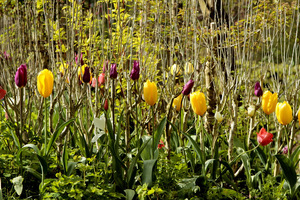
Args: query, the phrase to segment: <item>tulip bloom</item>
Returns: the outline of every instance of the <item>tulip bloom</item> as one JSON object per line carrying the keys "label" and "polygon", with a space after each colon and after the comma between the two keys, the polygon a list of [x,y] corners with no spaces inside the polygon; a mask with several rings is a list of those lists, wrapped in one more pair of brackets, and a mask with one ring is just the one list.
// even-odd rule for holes
{"label": "tulip bloom", "polygon": [[259,97],[263,95],[263,92],[259,82],[256,82],[255,86],[254,93],[257,97]]}
{"label": "tulip bloom", "polygon": [[179,76],[180,74],[180,67],[179,69],[178,65],[174,64],[171,68],[170,72],[171,72],[172,75],[175,74],[175,76]]}
{"label": "tulip bloom", "polygon": [[273,141],[272,138],[273,138],[273,134],[266,131],[265,128],[261,128],[261,129],[259,133],[257,133],[257,140],[260,145],[265,146],[269,144],[269,143]]}
{"label": "tulip bloom", "polygon": [[176,108],[177,111],[180,111],[181,108],[182,94],[181,94],[173,100],[173,102],[172,106],[175,108]]}
{"label": "tulip bloom", "polygon": [[92,78],[91,86],[94,88],[96,87],[97,79],[96,78]]}
{"label": "tulip bloom", "polygon": [[224,117],[222,116],[220,112],[216,112],[215,114],[215,118],[219,123],[223,121]]}
{"label": "tulip bloom", "polygon": [[193,111],[198,115],[203,116],[207,109],[205,97],[204,93],[199,92],[201,91],[197,91],[192,93],[191,92],[190,99]]}
{"label": "tulip bloom", "polygon": [[118,73],[116,67],[118,66],[116,64],[112,64],[111,66],[110,73],[110,78],[114,79],[117,78]]}
{"label": "tulip bloom", "polygon": [[151,106],[153,106],[156,102],[158,98],[158,93],[156,84],[154,82],[150,82],[148,79],[147,82],[144,83],[144,98],[147,104]]}
{"label": "tulip bloom", "polygon": [[0,85],[0,100],[2,100],[6,94],[6,90],[4,90]]}
{"label": "tulip bloom", "polygon": [[108,70],[108,65],[109,61],[103,61],[103,70],[102,68],[103,72],[104,74],[107,68]]}
{"label": "tulip bloom", "polygon": [[54,80],[52,72],[47,69],[44,69],[38,74],[37,79],[37,85],[39,93],[45,98],[49,97],[51,94],[52,93]]}
{"label": "tulip bloom", "polygon": [[277,103],[276,108],[276,115],[277,119],[282,125],[286,125],[290,123],[292,120],[293,119],[291,106],[285,101],[282,103]]}
{"label": "tulip bloom", "polygon": [[[80,64],[83,65],[84,65],[83,56],[83,55],[81,52],[80,59]],[[78,53],[77,56],[75,52],[75,61],[78,66],[78,55],[79,57]]]}
{"label": "tulip bloom", "polygon": [[98,86],[101,87],[99,86],[104,85],[105,81],[105,73],[101,73],[98,78]]}
{"label": "tulip bloom", "polygon": [[188,61],[185,65],[185,74],[191,74],[194,70],[193,65],[189,62]]}
{"label": "tulip bloom", "polygon": [[264,112],[268,115],[274,112],[275,110],[278,99],[278,94],[276,93],[272,94],[270,91],[266,91],[266,93],[265,91],[262,97],[262,108]]}
{"label": "tulip bloom", "polygon": [[106,99],[104,103],[104,110],[107,111],[108,109],[108,100]]}
{"label": "tulip bloom", "polygon": [[283,155],[284,154],[288,154],[288,147],[286,145],[282,150]]}
{"label": "tulip bloom", "polygon": [[25,86],[27,82],[27,68],[26,64],[22,64],[17,70],[16,74],[15,75],[15,82],[16,84],[19,88],[24,87],[25,87]]}
{"label": "tulip bloom", "polygon": [[182,92],[183,95],[189,95],[194,84],[194,81],[193,80],[189,80],[184,86]]}
{"label": "tulip bloom", "polygon": [[140,72],[139,61],[134,61],[134,63],[133,68],[131,72],[130,77],[132,80],[136,80],[139,79]]}
{"label": "tulip bloom", "polygon": [[89,67],[85,67],[84,71],[83,78],[82,77],[83,82],[88,83],[91,81],[91,76]]}
{"label": "tulip bloom", "polygon": [[161,148],[165,147],[164,143],[161,139],[160,141],[157,148],[159,149],[163,149]]}
{"label": "tulip bloom", "polygon": [[248,108],[248,115],[249,117],[253,117],[254,115],[256,110],[254,105],[250,105]]}
{"label": "tulip bloom", "polygon": [[62,76],[64,76],[65,72],[65,69],[68,69],[68,64],[62,63],[60,66],[59,71],[60,71]]}

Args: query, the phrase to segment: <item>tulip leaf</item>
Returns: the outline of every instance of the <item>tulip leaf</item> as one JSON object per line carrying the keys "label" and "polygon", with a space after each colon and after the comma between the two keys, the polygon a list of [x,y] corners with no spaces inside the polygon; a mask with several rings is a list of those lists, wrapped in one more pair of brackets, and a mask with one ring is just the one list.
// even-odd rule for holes
{"label": "tulip leaf", "polygon": [[291,191],[295,185],[297,181],[297,175],[293,166],[293,165],[292,161],[285,156],[283,155],[275,155],[275,156],[279,163],[282,169],[283,173],[283,174],[285,178],[289,184]]}
{"label": "tulip leaf", "polygon": [[52,146],[56,140],[59,136],[60,134],[64,129],[64,128],[72,122],[75,120],[73,119],[68,120],[67,122],[65,122],[58,127],[55,131],[50,139],[50,140],[47,146],[46,153],[46,155],[47,157],[50,152],[50,150]]}
{"label": "tulip leaf", "polygon": [[142,178],[142,184],[147,183],[147,184],[150,188],[152,185],[153,173],[153,169],[157,160],[158,159],[154,159],[150,160],[144,160],[143,163],[144,163],[143,166],[144,166]]}
{"label": "tulip leaf", "polygon": [[67,165],[66,175],[69,176],[70,176],[75,168],[75,167],[78,162],[69,161]]}
{"label": "tulip leaf", "polygon": [[248,154],[244,152],[246,151],[245,150],[239,147],[238,146],[237,151],[240,155],[241,154],[240,156],[242,161],[244,165],[246,175],[249,182],[250,184],[251,182],[250,166],[249,158]]}
{"label": "tulip leaf", "polygon": [[157,128],[156,133],[154,135],[154,140],[153,149],[153,153],[156,150],[158,145],[163,132],[164,132],[164,130],[166,123],[167,120],[165,116],[161,121]]}
{"label": "tulip leaf", "polygon": [[143,151],[147,145],[150,140],[149,138],[147,141],[143,143],[143,144],[139,149],[137,154],[133,159],[131,163],[127,172],[127,181],[128,187],[131,187],[133,181],[135,176],[134,177],[134,172],[133,174],[138,158],[139,160],[140,155]]}
{"label": "tulip leaf", "polygon": [[193,148],[195,149],[196,153],[197,154],[199,159],[200,159],[202,165],[203,164],[204,164],[205,157],[204,156],[204,152],[201,151],[200,147],[192,137],[185,133],[182,133],[183,135],[187,137],[192,144]]}
{"label": "tulip leaf", "polygon": [[[260,159],[264,166],[265,167],[267,163],[267,158],[263,150],[259,147],[255,149],[255,151]],[[253,142],[255,141],[251,139],[252,144],[255,146],[257,145]]]}
{"label": "tulip leaf", "polygon": [[125,190],[124,190],[126,194],[126,200],[133,200],[133,199],[135,195],[135,191],[131,189],[127,189]]}
{"label": "tulip leaf", "polygon": [[68,155],[68,151],[66,147],[67,146],[66,143],[67,140],[65,140],[63,150],[62,158],[62,162],[65,174],[67,173],[67,167]]}
{"label": "tulip leaf", "polygon": [[299,159],[300,150],[300,146],[298,146],[291,155],[291,160],[294,164],[294,166],[296,166],[300,160]]}

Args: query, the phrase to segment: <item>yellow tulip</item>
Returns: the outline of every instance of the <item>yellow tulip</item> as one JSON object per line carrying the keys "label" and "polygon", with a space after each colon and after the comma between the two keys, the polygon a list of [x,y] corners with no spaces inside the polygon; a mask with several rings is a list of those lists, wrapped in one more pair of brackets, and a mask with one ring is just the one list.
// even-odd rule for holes
{"label": "yellow tulip", "polygon": [[282,103],[278,103],[276,106],[276,115],[277,119],[282,125],[286,125],[290,123],[292,120],[293,119],[291,106],[285,101]]}
{"label": "yellow tulip", "polygon": [[176,108],[177,111],[180,111],[181,108],[182,94],[181,94],[173,100],[173,102],[172,106],[175,108]]}
{"label": "yellow tulip", "polygon": [[274,112],[275,110],[278,99],[278,94],[276,93],[273,94],[269,91],[265,91],[262,97],[262,108],[264,112],[268,115]]}
{"label": "yellow tulip", "polygon": [[61,73],[63,77],[65,73],[65,69],[68,69],[68,64],[64,63],[62,63],[59,68],[60,73],[61,71]]}
{"label": "yellow tulip", "polygon": [[199,92],[201,91],[197,91],[190,94],[190,100],[192,107],[193,111],[198,115],[203,116],[207,109],[205,97],[204,93]]}
{"label": "yellow tulip", "polygon": [[148,79],[147,82],[144,83],[144,98],[147,104],[151,106],[153,106],[156,102],[158,98],[157,86],[156,85],[154,82],[150,82]]}
{"label": "yellow tulip", "polygon": [[44,69],[38,74],[37,79],[37,85],[39,93],[45,98],[49,97],[51,94],[52,93],[54,80],[52,72],[47,69]]}
{"label": "yellow tulip", "polygon": [[174,64],[171,68],[170,73],[171,71],[171,75],[173,75],[175,72],[175,76],[179,76],[181,74],[180,70],[181,71],[179,66],[176,64]]}
{"label": "yellow tulip", "polygon": [[194,70],[193,65],[189,62],[188,61],[185,65],[185,74],[191,74]]}

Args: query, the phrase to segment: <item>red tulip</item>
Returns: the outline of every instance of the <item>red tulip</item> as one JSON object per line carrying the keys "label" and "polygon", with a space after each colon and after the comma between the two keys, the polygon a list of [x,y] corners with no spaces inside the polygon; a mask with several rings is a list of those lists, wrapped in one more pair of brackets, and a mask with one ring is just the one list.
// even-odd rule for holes
{"label": "red tulip", "polygon": [[257,133],[257,140],[260,145],[265,146],[269,144],[269,143],[273,141],[272,138],[273,138],[273,134],[266,131],[265,128],[261,128],[261,129],[259,133]]}
{"label": "red tulip", "polygon": [[2,100],[6,94],[6,90],[2,89],[1,85],[0,88],[0,100]]}
{"label": "red tulip", "polygon": [[25,86],[27,82],[27,68],[26,64],[22,64],[17,70],[16,74],[15,75],[15,82],[16,84],[19,88],[24,87],[25,87]]}
{"label": "red tulip", "polygon": [[105,81],[105,73],[101,73],[98,78],[98,87],[101,87],[99,86],[104,85]]}
{"label": "red tulip", "polygon": [[157,148],[159,149],[163,149],[161,148],[165,147],[164,143],[161,139],[160,141]]}
{"label": "red tulip", "polygon": [[107,112],[108,108],[108,100],[106,98],[104,105],[104,110],[106,110]]}

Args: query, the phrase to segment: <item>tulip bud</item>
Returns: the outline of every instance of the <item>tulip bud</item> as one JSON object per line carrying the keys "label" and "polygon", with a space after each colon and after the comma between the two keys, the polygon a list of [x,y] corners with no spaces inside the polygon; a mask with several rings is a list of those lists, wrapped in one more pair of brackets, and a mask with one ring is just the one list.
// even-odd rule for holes
{"label": "tulip bud", "polygon": [[4,90],[0,85],[0,100],[2,100],[6,94],[6,90]]}
{"label": "tulip bud", "polygon": [[215,114],[215,118],[219,123],[223,121],[224,117],[222,116],[220,112],[217,111]]}
{"label": "tulip bud", "polygon": [[4,53],[4,58],[7,60],[11,60],[11,58],[9,54],[5,51],[4,51],[3,55]]}
{"label": "tulip bud", "polygon": [[256,82],[255,87],[254,94],[258,97],[262,96],[263,94],[263,92],[259,82]]}
{"label": "tulip bud", "polygon": [[207,109],[205,97],[204,93],[199,92],[201,91],[197,91],[192,93],[191,93],[190,97],[190,101],[192,106],[193,111],[198,115],[203,116]]}
{"label": "tulip bud", "polygon": [[104,85],[105,81],[105,73],[101,73],[98,78],[98,86],[101,87],[99,86]]}
{"label": "tulip bud", "polygon": [[254,115],[256,110],[254,105],[250,105],[248,108],[248,115],[249,117],[253,117]]}
{"label": "tulip bud", "polygon": [[287,154],[288,152],[288,148],[289,147],[285,146],[282,151],[283,154]]}
{"label": "tulip bud", "polygon": [[52,72],[47,69],[44,69],[38,74],[37,79],[37,85],[39,93],[45,98],[49,97],[51,94],[52,93],[54,80]]}
{"label": "tulip bud", "polygon": [[140,76],[139,72],[140,73],[139,61],[134,61],[133,68],[131,72],[130,77],[132,80],[135,80],[139,79],[139,74]]}
{"label": "tulip bud", "polygon": [[[80,56],[80,61],[81,65],[84,65],[83,56],[82,52]],[[77,56],[75,52],[75,61],[78,66],[78,53]]]}
{"label": "tulip bud", "polygon": [[15,82],[16,84],[19,88],[24,87],[25,87],[25,86],[27,82],[27,68],[26,64],[22,64],[17,70],[16,74],[15,75]]}
{"label": "tulip bud", "polygon": [[291,106],[285,101],[282,103],[278,103],[276,106],[276,115],[277,119],[282,125],[286,125],[290,123],[292,120],[293,119]]}
{"label": "tulip bud", "polygon": [[190,94],[192,88],[194,84],[194,81],[193,80],[189,80],[184,86],[182,92],[183,95],[187,95]]}
{"label": "tulip bud", "polygon": [[262,100],[262,108],[265,113],[265,114],[269,115],[275,111],[276,106],[278,99],[278,97],[277,93],[272,94],[270,91],[266,91],[263,93]]}
{"label": "tulip bud", "polygon": [[172,106],[175,108],[176,108],[177,111],[180,111],[181,108],[182,94],[181,94],[173,100],[173,102]]}
{"label": "tulip bud", "polygon": [[147,82],[144,83],[144,91],[143,89],[144,94],[144,98],[147,104],[151,106],[153,106],[156,102],[158,98],[157,86],[156,85],[154,82],[150,82],[148,79]]}
{"label": "tulip bud", "polygon": [[273,138],[273,134],[266,131],[265,128],[261,128],[261,129],[259,133],[257,133],[257,140],[260,145],[265,146],[269,144],[269,143],[273,141],[272,138]]}
{"label": "tulip bud", "polygon": [[94,89],[96,87],[97,79],[96,78],[92,78],[92,82],[91,85]]}
{"label": "tulip bud", "polygon": [[118,73],[116,67],[118,66],[116,64],[112,64],[111,66],[110,73],[110,78],[114,79],[117,78]]}
{"label": "tulip bud", "polygon": [[179,69],[178,65],[174,64],[171,68],[171,71],[170,71],[172,75],[175,74],[175,76],[179,76],[180,74],[180,67]]}
{"label": "tulip bud", "polygon": [[108,109],[108,100],[106,98],[104,105],[104,110],[107,111]]}
{"label": "tulip bud", "polygon": [[108,68],[109,61],[103,61],[103,70],[102,68],[103,72],[104,74],[105,72]]}
{"label": "tulip bud", "polygon": [[90,72],[89,67],[85,67],[83,77],[83,82],[88,83],[91,81],[91,76]]}
{"label": "tulip bud", "polygon": [[164,143],[161,139],[160,141],[157,148],[159,149],[163,149],[161,148],[165,147]]}

